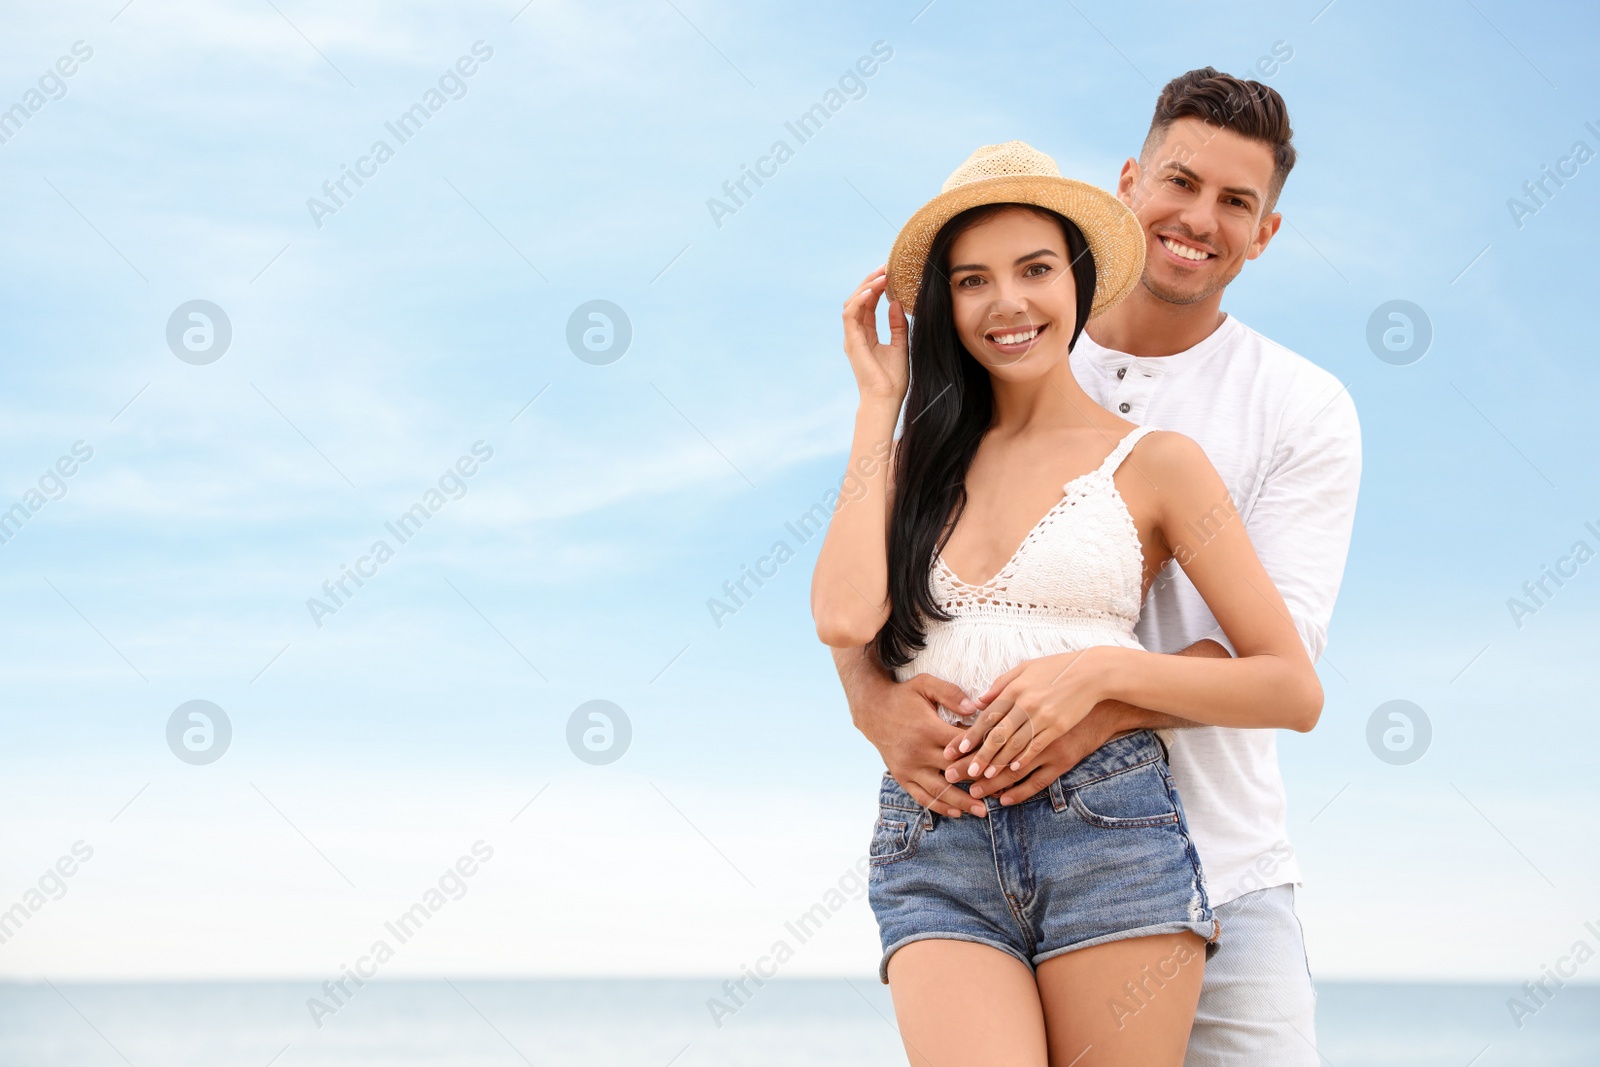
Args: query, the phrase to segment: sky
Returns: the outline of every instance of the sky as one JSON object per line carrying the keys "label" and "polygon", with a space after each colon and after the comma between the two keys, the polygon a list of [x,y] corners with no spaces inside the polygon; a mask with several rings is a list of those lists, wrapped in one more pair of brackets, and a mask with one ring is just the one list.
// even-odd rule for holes
{"label": "sky", "polygon": [[[694,0],[424,4],[108,2],[7,6],[0,58],[0,142],[0,511],[23,505],[0,548],[0,909],[22,901],[29,917],[0,944],[0,979],[336,978],[430,891],[448,900],[381,970],[400,975],[738,975],[819,901],[833,917],[783,967],[790,974],[872,974],[878,935],[852,871],[868,845],[881,761],[854,729],[806,601],[818,543],[788,528],[840,480],[856,401],[837,316],[853,285],[884,258],[898,227],[977,146],[1019,138],[1055,156],[1065,174],[1108,186],[1142,140],[1160,85],[1203,64],[1266,81],[1287,98],[1300,157],[1280,199],[1284,228],[1229,289],[1222,308],[1346,382],[1360,414],[1365,460],[1353,545],[1321,672],[1327,706],[1314,732],[1279,737],[1312,971],[1323,979],[1534,980],[1600,917],[1600,860],[1585,813],[1593,808],[1600,552],[1591,252],[1600,201],[1595,12],[1574,5],[1310,3],[736,5]],[[1367,741],[1373,715],[1396,699],[1423,709],[1432,735],[1413,762],[1386,763]],[[731,614],[707,606],[782,539],[795,554]],[[1400,356],[1368,340],[1392,300],[1410,302],[1414,347]],[[782,139],[793,149],[762,184],[725,192]],[[803,142],[787,127],[833,91],[843,102]]]}

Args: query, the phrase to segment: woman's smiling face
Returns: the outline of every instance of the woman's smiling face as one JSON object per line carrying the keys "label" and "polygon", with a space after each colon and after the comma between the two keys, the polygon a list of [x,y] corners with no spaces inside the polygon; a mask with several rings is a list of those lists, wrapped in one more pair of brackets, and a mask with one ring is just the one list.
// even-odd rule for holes
{"label": "woman's smiling face", "polygon": [[1066,359],[1077,315],[1077,296],[1064,234],[1057,220],[1021,206],[1004,209],[969,227],[951,243],[948,273],[955,329],[967,351],[995,376],[1008,381],[1026,381],[1046,373]]}

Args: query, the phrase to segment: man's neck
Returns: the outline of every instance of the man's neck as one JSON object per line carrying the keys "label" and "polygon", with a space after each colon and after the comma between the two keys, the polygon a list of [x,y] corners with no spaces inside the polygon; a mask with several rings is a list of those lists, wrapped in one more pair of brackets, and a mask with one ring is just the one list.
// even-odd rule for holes
{"label": "man's neck", "polygon": [[1226,316],[1220,310],[1222,290],[1205,300],[1192,304],[1175,304],[1156,297],[1141,283],[1115,308],[1087,324],[1086,331],[1093,341],[1105,348],[1142,357],[1169,356],[1193,348],[1221,326]]}

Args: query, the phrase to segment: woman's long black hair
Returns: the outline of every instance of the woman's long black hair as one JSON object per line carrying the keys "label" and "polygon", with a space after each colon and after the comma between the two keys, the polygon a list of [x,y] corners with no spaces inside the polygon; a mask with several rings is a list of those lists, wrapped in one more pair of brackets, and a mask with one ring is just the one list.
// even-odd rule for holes
{"label": "woman's long black hair", "polygon": [[897,449],[887,551],[890,615],[873,642],[879,660],[889,669],[906,664],[925,643],[925,622],[950,618],[935,604],[930,585],[930,567],[948,539],[967,502],[965,476],[993,417],[993,392],[989,371],[967,351],[955,327],[947,267],[950,249],[957,237],[975,224],[1004,209],[1022,207],[1056,220],[1063,230],[1076,291],[1076,319],[1068,350],[1075,345],[1091,310],[1096,281],[1095,264],[1079,226],[1057,212],[1035,206],[1004,203],[974,206],[948,220],[933,240],[925,262],[909,340],[910,383],[904,415],[905,426]]}

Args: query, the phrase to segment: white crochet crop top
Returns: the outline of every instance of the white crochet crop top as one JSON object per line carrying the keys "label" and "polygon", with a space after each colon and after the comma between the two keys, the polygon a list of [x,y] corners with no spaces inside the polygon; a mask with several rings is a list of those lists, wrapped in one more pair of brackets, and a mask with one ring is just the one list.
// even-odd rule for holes
{"label": "white crochet crop top", "polygon": [[[1114,473],[1150,427],[1139,427],[1128,433],[1099,467],[1064,484],[1062,498],[1043,516],[996,575],[979,586],[961,581],[938,554],[929,575],[935,603],[953,618],[927,622],[924,647],[895,674],[902,681],[924,672],[950,681],[974,698],[982,693],[1002,674],[1026,660],[1105,644],[1142,648],[1133,633],[1142,602],[1143,556],[1135,523],[1113,480]],[[941,706],[940,715],[951,723],[966,725],[972,720]]]}

